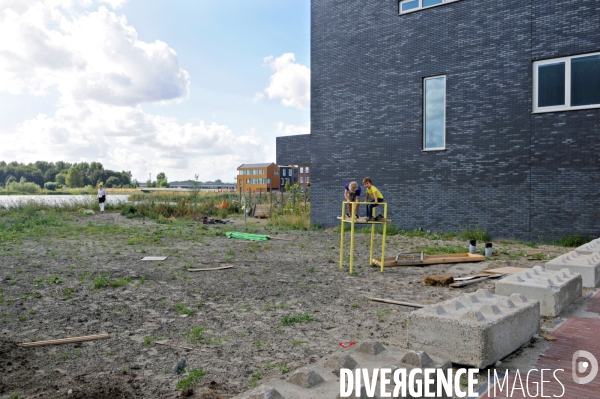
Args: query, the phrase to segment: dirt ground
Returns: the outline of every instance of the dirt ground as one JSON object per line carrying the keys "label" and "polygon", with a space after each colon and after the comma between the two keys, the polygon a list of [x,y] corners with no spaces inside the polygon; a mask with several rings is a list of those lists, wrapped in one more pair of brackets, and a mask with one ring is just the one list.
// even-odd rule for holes
{"label": "dirt ground", "polygon": [[[341,342],[377,339],[386,345],[406,347],[406,320],[411,308],[367,301],[366,297],[379,297],[430,305],[482,287],[493,292],[494,281],[487,281],[461,289],[421,285],[422,276],[434,274],[469,275],[490,268],[506,266],[532,267],[569,249],[550,246],[530,247],[520,243],[494,243],[498,256],[482,263],[388,268],[381,274],[378,268],[368,266],[369,235],[357,233],[355,275],[339,267],[339,233],[322,231],[276,231],[263,222],[220,226],[191,223],[157,224],[146,219],[128,219],[116,213],[87,216],[62,216],[0,243],[0,398],[171,398],[182,394],[175,385],[187,375],[173,373],[172,366],[185,357],[189,369],[202,369],[205,373],[190,398],[227,398],[246,390],[249,386],[319,359],[338,349]],[[398,235],[387,238],[388,255],[434,245],[467,245],[457,240],[444,241]],[[17,343],[104,333],[111,334],[109,339],[73,344],[25,348],[16,347]],[[225,238],[223,231],[234,229],[289,239],[251,242]],[[544,346],[544,341],[537,341],[506,360],[513,365],[527,365]],[[187,272],[186,268],[210,268],[229,264],[235,267],[217,271]],[[310,322],[284,325],[285,317],[301,315]],[[169,256],[165,262],[141,261],[142,256]],[[543,318],[542,330],[550,331],[557,318]],[[115,286],[99,287],[102,275]],[[156,341],[195,349],[191,350],[155,344]],[[379,248],[381,236],[375,238]],[[527,260],[533,256],[543,260]]]}

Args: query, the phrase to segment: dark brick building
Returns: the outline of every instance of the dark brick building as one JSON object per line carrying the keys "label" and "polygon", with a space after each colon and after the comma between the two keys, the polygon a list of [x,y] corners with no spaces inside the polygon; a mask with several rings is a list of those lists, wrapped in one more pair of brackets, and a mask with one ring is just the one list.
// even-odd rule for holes
{"label": "dark brick building", "polygon": [[308,187],[310,182],[311,167],[310,163],[311,159],[310,146],[310,134],[297,135],[276,137],[276,160],[279,165],[292,165],[296,166],[293,171],[295,179],[294,182],[300,183],[303,189]]}
{"label": "dark brick building", "polygon": [[600,0],[452,0],[413,0],[400,2],[393,0],[311,0],[311,136],[312,221],[331,226],[337,223],[344,183],[370,176],[388,201],[391,219],[401,228],[452,231],[468,226],[485,228],[492,237],[512,237],[530,240],[575,234],[600,235],[600,35]]}

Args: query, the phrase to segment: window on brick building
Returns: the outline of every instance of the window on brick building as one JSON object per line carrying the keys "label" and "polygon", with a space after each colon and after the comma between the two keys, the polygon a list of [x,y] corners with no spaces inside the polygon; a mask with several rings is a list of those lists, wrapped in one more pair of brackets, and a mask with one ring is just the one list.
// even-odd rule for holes
{"label": "window on brick building", "polygon": [[445,149],[445,111],[446,101],[445,96],[446,76],[437,76],[435,77],[425,78],[423,92],[424,96],[423,125],[423,150],[441,150]]}
{"label": "window on brick building", "polygon": [[460,0],[404,0],[399,2],[399,14],[404,14],[436,6],[454,2],[458,1]]}
{"label": "window on brick building", "polygon": [[533,71],[534,84],[533,91],[533,112],[546,112],[595,108],[600,108],[600,53],[591,54],[533,62]]}

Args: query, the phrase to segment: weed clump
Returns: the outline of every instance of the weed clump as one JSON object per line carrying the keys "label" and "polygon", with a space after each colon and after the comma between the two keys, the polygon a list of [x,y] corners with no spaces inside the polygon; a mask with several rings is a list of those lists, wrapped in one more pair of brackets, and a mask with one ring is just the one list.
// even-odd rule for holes
{"label": "weed clump", "polygon": [[188,388],[193,388],[198,384],[200,380],[207,373],[203,369],[187,369],[188,376],[183,378],[179,380],[176,386],[176,390],[182,390]]}
{"label": "weed clump", "polygon": [[285,314],[282,318],[280,323],[284,326],[290,326],[294,324],[301,323],[307,323],[315,321],[319,321],[318,320],[315,316],[305,313],[301,313],[296,315]]}

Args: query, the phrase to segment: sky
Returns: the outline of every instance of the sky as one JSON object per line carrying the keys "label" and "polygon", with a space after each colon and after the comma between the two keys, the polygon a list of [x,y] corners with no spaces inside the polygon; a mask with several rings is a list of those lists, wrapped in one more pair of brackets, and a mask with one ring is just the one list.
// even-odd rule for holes
{"label": "sky", "polygon": [[143,181],[164,171],[170,181],[193,179],[196,173],[200,181],[217,180],[235,182],[236,168],[243,163],[275,162],[275,136],[310,133],[310,2],[306,0],[255,0],[244,2],[229,0],[0,0],[0,160],[28,163],[38,161],[101,162],[106,169],[131,171],[135,179]]}

